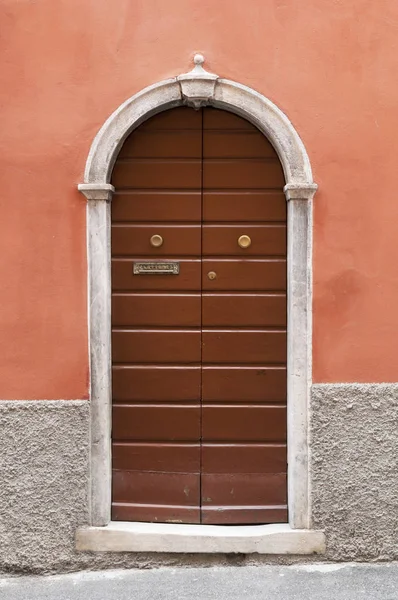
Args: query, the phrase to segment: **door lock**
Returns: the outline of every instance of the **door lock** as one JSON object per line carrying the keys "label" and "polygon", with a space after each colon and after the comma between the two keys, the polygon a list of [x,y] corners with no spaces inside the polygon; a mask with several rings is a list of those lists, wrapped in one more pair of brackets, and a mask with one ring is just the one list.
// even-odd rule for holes
{"label": "door lock", "polygon": [[217,276],[216,272],[212,271],[208,272],[208,277],[210,280],[214,280]]}

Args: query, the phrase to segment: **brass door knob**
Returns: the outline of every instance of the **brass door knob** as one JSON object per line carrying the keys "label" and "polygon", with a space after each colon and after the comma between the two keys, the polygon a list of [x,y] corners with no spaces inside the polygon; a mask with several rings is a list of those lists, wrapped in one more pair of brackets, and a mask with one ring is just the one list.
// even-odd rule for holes
{"label": "brass door knob", "polygon": [[153,247],[159,247],[163,245],[163,239],[161,235],[155,234],[150,238],[150,242]]}
{"label": "brass door knob", "polygon": [[242,248],[248,248],[251,244],[251,238],[247,235],[241,235],[238,239],[238,245]]}
{"label": "brass door knob", "polygon": [[210,271],[208,274],[208,278],[211,280],[214,280],[217,276],[217,275],[214,271]]}

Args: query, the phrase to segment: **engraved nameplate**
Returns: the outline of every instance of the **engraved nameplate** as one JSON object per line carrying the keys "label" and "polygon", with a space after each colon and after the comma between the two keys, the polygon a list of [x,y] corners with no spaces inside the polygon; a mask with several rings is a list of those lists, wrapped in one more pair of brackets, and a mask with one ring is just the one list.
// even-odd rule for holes
{"label": "engraved nameplate", "polygon": [[133,266],[133,271],[134,275],[141,275],[145,274],[154,275],[179,275],[179,262],[135,262]]}

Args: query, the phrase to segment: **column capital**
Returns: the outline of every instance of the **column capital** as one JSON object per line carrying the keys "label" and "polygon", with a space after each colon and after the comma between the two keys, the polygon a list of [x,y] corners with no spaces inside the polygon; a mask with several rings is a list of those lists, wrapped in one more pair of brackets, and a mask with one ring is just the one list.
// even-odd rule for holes
{"label": "column capital", "polygon": [[91,183],[83,183],[78,185],[78,190],[90,201],[100,201],[98,200],[106,201],[110,201],[115,190],[114,186],[108,183],[97,184]]}
{"label": "column capital", "polygon": [[284,191],[287,201],[296,200],[304,201],[308,201],[312,200],[318,188],[317,184],[313,183],[289,183],[284,186]]}

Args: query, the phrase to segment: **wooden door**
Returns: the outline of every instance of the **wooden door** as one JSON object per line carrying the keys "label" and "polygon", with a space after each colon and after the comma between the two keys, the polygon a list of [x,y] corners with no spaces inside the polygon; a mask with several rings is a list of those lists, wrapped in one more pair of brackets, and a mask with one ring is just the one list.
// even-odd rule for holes
{"label": "wooden door", "polygon": [[[112,291],[113,426],[112,437],[113,482],[112,519],[117,520],[204,523],[266,523],[287,521],[286,470],[286,208],[282,190],[284,182],[281,166],[273,148],[256,128],[237,116],[211,108],[196,110],[181,108],[159,114],[143,124],[125,142],[114,169],[112,181],[117,191],[112,202]],[[179,263],[179,275],[134,274],[134,263],[146,262]]]}

